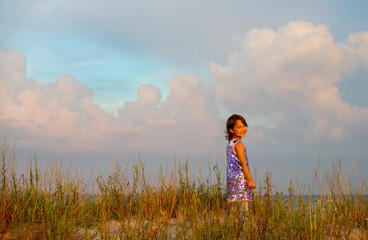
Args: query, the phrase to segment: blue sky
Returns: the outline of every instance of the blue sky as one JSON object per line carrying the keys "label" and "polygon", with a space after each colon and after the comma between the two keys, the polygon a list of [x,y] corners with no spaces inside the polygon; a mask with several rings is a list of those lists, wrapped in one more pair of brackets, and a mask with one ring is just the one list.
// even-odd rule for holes
{"label": "blue sky", "polygon": [[2,83],[1,133],[11,141],[16,141],[20,152],[30,150],[46,156],[53,154],[61,158],[80,158],[86,168],[92,163],[102,168],[106,167],[101,159],[89,157],[118,152],[122,160],[126,158],[134,160],[140,150],[152,162],[161,163],[167,154],[185,159],[189,156],[195,167],[197,160],[206,166],[216,152],[218,162],[223,162],[222,153],[225,143],[223,135],[225,119],[233,112],[244,114],[251,126],[246,140],[251,163],[263,173],[271,164],[278,176],[309,174],[320,158],[328,165],[338,159],[349,165],[352,161],[365,177],[368,173],[366,141],[368,113],[367,84],[368,5],[367,1],[281,1],[277,2],[261,1],[114,1],[13,1],[5,0],[0,2],[0,38]]}

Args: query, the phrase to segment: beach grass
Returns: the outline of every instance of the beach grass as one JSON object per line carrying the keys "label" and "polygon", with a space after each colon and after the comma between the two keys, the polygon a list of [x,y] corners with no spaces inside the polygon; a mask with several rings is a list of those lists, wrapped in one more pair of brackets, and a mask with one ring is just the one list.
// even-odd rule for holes
{"label": "beach grass", "polygon": [[[203,180],[199,177],[192,179],[188,161],[182,163],[178,161],[175,169],[171,169],[168,173],[160,168],[157,181],[152,181],[147,174],[145,163],[141,161],[131,166],[130,173],[116,162],[107,177],[97,173],[93,180],[85,181],[79,172],[63,169],[57,164],[51,162],[45,170],[41,170],[36,156],[29,157],[27,170],[23,173],[17,173],[15,154],[10,151],[5,139],[1,145],[0,158],[0,239],[368,239],[368,200],[366,194],[366,179],[360,178],[360,183],[352,184],[343,166],[337,161],[330,172],[323,173],[318,166],[316,171],[314,185],[307,187],[290,182],[287,193],[280,193],[274,186],[271,172],[267,171],[264,178],[259,181],[258,189],[254,191],[254,199],[247,212],[229,210],[226,201],[226,180],[221,178],[221,172],[217,164],[210,168],[217,178],[213,184],[209,179]],[[316,187],[321,194],[314,195]]]}

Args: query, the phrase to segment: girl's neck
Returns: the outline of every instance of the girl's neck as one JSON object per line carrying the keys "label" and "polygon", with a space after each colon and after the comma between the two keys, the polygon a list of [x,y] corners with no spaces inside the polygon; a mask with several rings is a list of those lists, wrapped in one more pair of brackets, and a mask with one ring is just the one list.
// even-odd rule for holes
{"label": "girl's neck", "polygon": [[241,141],[241,138],[237,136],[233,136],[231,140],[230,141],[234,140],[238,140]]}

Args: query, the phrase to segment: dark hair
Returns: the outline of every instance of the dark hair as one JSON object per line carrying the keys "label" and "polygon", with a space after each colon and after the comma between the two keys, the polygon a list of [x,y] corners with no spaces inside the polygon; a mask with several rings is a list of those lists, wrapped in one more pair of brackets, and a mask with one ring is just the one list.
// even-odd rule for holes
{"label": "dark hair", "polygon": [[233,135],[234,134],[230,132],[230,129],[233,129],[235,124],[236,120],[241,120],[244,125],[248,127],[245,118],[238,114],[234,114],[228,118],[226,125],[226,134],[225,138],[230,141],[232,139]]}

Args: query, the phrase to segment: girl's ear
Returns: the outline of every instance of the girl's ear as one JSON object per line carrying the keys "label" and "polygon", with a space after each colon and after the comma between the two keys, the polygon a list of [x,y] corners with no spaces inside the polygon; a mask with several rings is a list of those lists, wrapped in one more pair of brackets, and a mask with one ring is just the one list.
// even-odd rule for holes
{"label": "girl's ear", "polygon": [[234,133],[234,130],[230,128],[229,131],[232,133]]}

